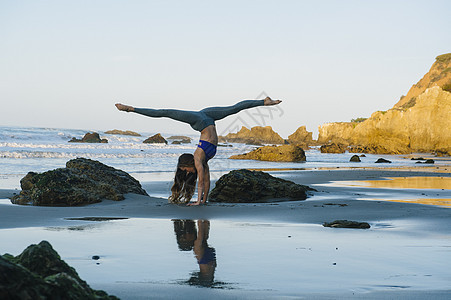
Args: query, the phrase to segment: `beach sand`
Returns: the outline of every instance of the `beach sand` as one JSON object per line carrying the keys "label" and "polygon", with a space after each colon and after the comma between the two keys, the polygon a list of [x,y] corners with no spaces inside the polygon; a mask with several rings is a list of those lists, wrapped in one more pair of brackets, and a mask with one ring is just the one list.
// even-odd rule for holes
{"label": "beach sand", "polygon": [[[355,169],[340,170],[272,170],[272,175],[313,187],[318,191],[305,201],[281,202],[265,204],[211,204],[199,207],[169,205],[166,199],[129,194],[123,202],[108,201],[83,207],[39,207],[10,205],[6,200],[0,202],[0,252],[17,255],[28,245],[47,238],[66,261],[77,269],[81,277],[94,288],[104,290],[123,299],[161,298],[166,299],[212,298],[225,299],[378,299],[382,298],[403,299],[449,299],[451,276],[449,265],[451,257],[451,209],[445,206],[400,202],[427,199],[439,204],[451,199],[451,189],[446,186],[426,189],[353,185],[354,181],[400,178],[427,177],[432,181],[451,177],[449,172],[434,172],[424,169]],[[210,242],[218,251],[216,278],[232,282],[231,288],[200,288],[163,279],[177,272],[177,265],[188,270],[196,265],[191,253],[188,257],[174,258],[178,253],[172,228],[172,219],[211,220]],[[372,228],[367,230],[325,228],[320,224],[340,219],[369,222]],[[148,191],[157,193],[167,191],[168,182],[143,182],[143,187]],[[118,217],[129,219],[100,222],[67,219],[84,217]],[[95,251],[109,253],[99,266],[93,267],[89,258]],[[4,199],[19,191],[0,189],[0,199]],[[93,249],[91,253],[73,249],[86,247]],[[128,272],[115,272],[129,263]],[[167,266],[154,267],[166,260]],[[246,262],[251,263],[248,267],[242,267]],[[128,235],[130,240],[120,241]],[[182,273],[189,277],[189,270]],[[151,273],[161,273],[161,277]]]}

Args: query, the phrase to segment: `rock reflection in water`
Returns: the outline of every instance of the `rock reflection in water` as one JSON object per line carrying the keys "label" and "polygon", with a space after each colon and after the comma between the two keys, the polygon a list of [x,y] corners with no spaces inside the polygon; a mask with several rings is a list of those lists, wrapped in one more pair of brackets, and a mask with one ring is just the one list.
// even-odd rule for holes
{"label": "rock reflection in water", "polygon": [[174,224],[174,230],[179,250],[182,251],[193,251],[199,267],[199,271],[192,272],[190,279],[182,283],[196,286],[221,288],[224,283],[215,282],[214,278],[215,270],[217,265],[216,260],[216,253],[215,248],[209,246],[207,241],[209,237],[210,223],[208,220],[197,220],[197,222],[190,220],[176,220],[172,220]]}

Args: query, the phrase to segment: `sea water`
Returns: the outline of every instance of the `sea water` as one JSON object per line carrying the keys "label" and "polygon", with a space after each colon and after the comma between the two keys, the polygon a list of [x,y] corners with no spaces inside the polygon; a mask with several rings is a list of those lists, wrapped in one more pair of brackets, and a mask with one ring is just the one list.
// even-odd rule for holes
{"label": "sea water", "polygon": [[[143,140],[156,133],[139,133],[143,136],[134,136],[107,134],[103,131],[74,129],[15,127],[0,126],[0,189],[20,188],[20,179],[30,171],[41,172],[63,167],[68,160],[81,157],[97,160],[107,165],[120,169],[129,173],[140,181],[167,181],[172,179],[179,155],[183,153],[193,153],[197,146],[198,134],[194,133],[188,136],[192,138],[192,143],[186,144],[160,144],[144,144]],[[413,166],[415,162],[398,155],[374,155],[368,154],[361,158],[362,162],[358,163],[348,162],[353,153],[329,154],[320,153],[318,148],[306,149],[307,162],[267,162],[251,160],[231,160],[229,156],[245,153],[257,148],[256,146],[234,143],[218,147],[216,157],[209,161],[210,170],[214,179],[231,170],[244,168],[257,169],[305,169],[326,168],[381,167]],[[68,143],[73,137],[82,138],[86,132],[99,132],[101,138],[107,138],[108,143]],[[391,160],[392,164],[374,164],[376,160],[381,157]],[[167,138],[178,133],[164,133],[163,137]]]}

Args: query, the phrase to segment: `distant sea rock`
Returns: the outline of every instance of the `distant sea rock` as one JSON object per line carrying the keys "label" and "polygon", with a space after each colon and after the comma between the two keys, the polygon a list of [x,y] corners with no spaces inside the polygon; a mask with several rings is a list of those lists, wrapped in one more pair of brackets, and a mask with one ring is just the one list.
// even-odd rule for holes
{"label": "distant sea rock", "polygon": [[321,153],[343,153],[346,151],[346,147],[342,144],[332,143],[330,144],[322,145],[320,148]]}
{"label": "distant sea rock", "polygon": [[323,144],[330,143],[341,143],[352,147],[354,153],[359,148],[368,153],[393,154],[402,154],[416,152],[431,152],[440,155],[451,155],[451,53],[438,56],[428,73],[410,89],[406,96],[402,96],[400,100],[390,109],[386,111],[378,111],[373,113],[370,118],[360,121],[322,124],[319,129],[318,142]]}
{"label": "distant sea rock", "polygon": [[170,137],[166,139],[170,141],[172,140],[171,144],[187,144],[191,143],[192,139],[190,137],[184,136],[170,136]]}
{"label": "distant sea rock", "polygon": [[61,168],[41,173],[30,172],[20,181],[22,190],[19,194],[11,198],[11,202],[14,204],[44,206],[76,206],[90,204],[100,202],[104,199],[119,201],[124,199],[124,194],[131,193],[146,195],[147,194],[138,181],[125,172],[103,164],[97,161],[83,158],[79,158],[68,161],[65,168]]}
{"label": "distant sea rock", "polygon": [[178,135],[176,136],[171,136],[166,139],[171,140],[189,140],[191,143],[192,138],[191,138],[187,136]]}
{"label": "distant sea rock", "polygon": [[114,130],[105,131],[105,134],[111,134],[120,135],[137,136],[141,136],[140,134],[132,131],[126,131],[114,129]]}
{"label": "distant sea rock", "polygon": [[266,161],[285,162],[297,162],[306,161],[305,151],[300,146],[296,145],[282,145],[280,146],[266,146],[260,147],[250,152],[245,154],[235,155],[231,156],[230,159],[246,159]]}
{"label": "distant sea rock", "polygon": [[79,299],[118,300],[119,298],[109,295],[104,291],[92,289],[86,282],[81,279],[75,269],[71,267],[61,259],[59,255],[47,241],[42,241],[37,245],[31,245],[24,250],[20,255],[14,256],[10,254],[0,255],[0,299]]}
{"label": "distant sea rock", "polygon": [[265,144],[284,144],[284,139],[280,135],[273,131],[270,126],[263,127],[259,126],[252,127],[249,131],[249,129],[243,126],[239,132],[235,133],[230,133],[225,136],[220,138],[220,142],[238,143],[251,144],[258,144],[256,145]]}
{"label": "distant sea rock", "polygon": [[358,155],[354,155],[350,158],[350,162],[361,162],[360,157]]}
{"label": "distant sea rock", "polygon": [[375,163],[393,163],[391,161],[383,158],[379,158]]}
{"label": "distant sea rock", "polygon": [[83,143],[108,143],[108,140],[106,139],[101,139],[98,133],[96,132],[92,132],[94,133],[86,133],[82,139],[78,139],[74,137],[68,142]]}
{"label": "distant sea rock", "polygon": [[168,144],[167,140],[162,137],[160,133],[159,133],[150,137],[143,141],[143,143],[161,143]]}
{"label": "distant sea rock", "polygon": [[216,182],[215,187],[211,192],[209,196],[210,202],[245,203],[273,202],[278,201],[282,201],[305,200],[308,195],[308,191],[315,191],[307,186],[296,184],[290,181],[274,177],[264,172],[241,169],[232,171],[224,175]]}
{"label": "distant sea rock", "polygon": [[296,144],[304,146],[308,146],[313,144],[312,132],[308,132],[306,129],[306,126],[301,126],[292,134],[288,136],[288,142],[291,144]]}

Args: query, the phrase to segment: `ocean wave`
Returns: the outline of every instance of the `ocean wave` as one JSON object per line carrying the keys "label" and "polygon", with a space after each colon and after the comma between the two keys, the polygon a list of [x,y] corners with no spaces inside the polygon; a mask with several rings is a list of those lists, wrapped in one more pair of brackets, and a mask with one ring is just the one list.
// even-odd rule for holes
{"label": "ocean wave", "polygon": [[116,143],[106,144],[98,143],[100,144],[88,143],[57,143],[53,144],[35,143],[2,142],[0,142],[0,148],[28,148],[39,149],[37,148],[46,149],[137,149],[141,150],[152,149],[193,149],[196,147],[193,145],[177,145],[155,144],[131,143]]}
{"label": "ocean wave", "polygon": [[176,153],[84,153],[62,152],[31,151],[0,151],[0,158],[19,159],[49,158],[58,158],[71,159],[81,157],[96,159],[107,158],[160,158],[177,157],[180,155]]}

